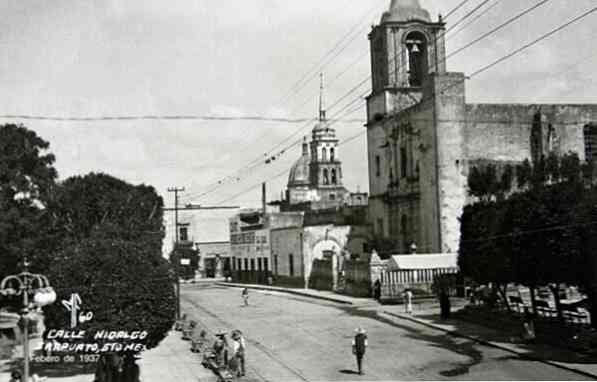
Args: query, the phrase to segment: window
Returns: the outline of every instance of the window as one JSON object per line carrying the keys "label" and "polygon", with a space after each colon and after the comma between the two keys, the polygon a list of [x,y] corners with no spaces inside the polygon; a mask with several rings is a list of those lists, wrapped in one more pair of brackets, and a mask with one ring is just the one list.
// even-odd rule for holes
{"label": "window", "polygon": [[325,185],[329,184],[328,170],[327,169],[323,169],[323,184]]}
{"label": "window", "polygon": [[269,270],[268,258],[264,258],[263,260],[264,264],[264,269],[267,273]]}
{"label": "window", "polygon": [[244,269],[245,271],[248,270],[248,259],[245,258],[244,261]]}
{"label": "window", "polygon": [[188,228],[186,227],[180,227],[179,230],[179,235],[180,241],[188,241]]}
{"label": "window", "polygon": [[239,259],[241,258],[237,259],[237,270],[239,270],[239,272],[242,268],[241,259]]}
{"label": "window", "polygon": [[322,149],[322,161],[325,162],[327,161],[327,150],[324,146]]}
{"label": "window", "polygon": [[424,77],[428,70],[427,67],[427,45],[425,36],[419,32],[413,32],[408,34],[406,40],[406,47],[408,52],[407,69],[409,76],[409,86],[418,87],[422,86]]}
{"label": "window", "polygon": [[400,157],[401,173],[401,177],[406,177],[407,175],[407,157],[406,148],[402,147],[401,149],[400,147]]}
{"label": "window", "polygon": [[277,275],[278,275],[278,255],[276,255],[278,254],[274,255],[274,274]]}
{"label": "window", "polygon": [[236,264],[236,260],[234,256],[232,259],[232,270],[235,270]]}
{"label": "window", "polygon": [[329,196],[329,200],[334,201],[335,199],[335,194],[330,194]]}
{"label": "window", "polygon": [[333,169],[331,171],[331,183],[335,185],[336,183],[337,185],[337,178],[336,171],[337,170]]}
{"label": "window", "polygon": [[291,277],[294,276],[294,267],[293,258],[293,254],[289,254],[289,274]]}
{"label": "window", "polygon": [[265,244],[267,243],[267,236],[263,236],[262,239],[262,243]]}
{"label": "window", "polygon": [[380,170],[381,164],[380,156],[378,155],[376,155],[375,158],[375,173],[377,177],[379,177],[381,173],[381,168]]}
{"label": "window", "polygon": [[597,157],[597,124],[592,124],[585,125],[584,130],[585,158],[586,161],[589,162],[593,161],[593,158]]}
{"label": "window", "polygon": [[258,271],[262,271],[262,258],[258,258]]}
{"label": "window", "polygon": [[255,270],[255,259],[250,259],[250,270],[253,271]]}
{"label": "window", "polygon": [[330,148],[330,161],[334,162],[335,158],[335,150],[334,148]]}

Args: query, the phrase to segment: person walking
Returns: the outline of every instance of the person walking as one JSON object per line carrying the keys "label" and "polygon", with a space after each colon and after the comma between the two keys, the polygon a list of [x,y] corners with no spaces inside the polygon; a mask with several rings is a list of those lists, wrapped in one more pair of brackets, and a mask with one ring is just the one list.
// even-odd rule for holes
{"label": "person walking", "polygon": [[366,331],[362,327],[358,327],[355,331],[356,333],[353,340],[352,345],[352,351],[355,356],[357,361],[358,373],[360,375],[364,374],[363,367],[362,363],[365,352],[368,345]]}
{"label": "person walking", "polygon": [[413,294],[411,290],[410,289],[406,289],[404,293],[405,305],[405,312],[408,314],[412,314],[413,310],[412,305]]}
{"label": "person walking", "polygon": [[248,303],[249,295],[248,288],[244,288],[242,291],[241,295],[244,302],[244,306],[248,306],[250,304]]}

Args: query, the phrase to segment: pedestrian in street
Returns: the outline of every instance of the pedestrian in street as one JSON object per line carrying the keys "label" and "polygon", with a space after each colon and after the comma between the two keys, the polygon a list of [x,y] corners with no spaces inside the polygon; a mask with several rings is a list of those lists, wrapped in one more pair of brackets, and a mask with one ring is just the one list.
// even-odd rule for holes
{"label": "pedestrian in street", "polygon": [[442,290],[439,297],[440,301],[440,316],[442,320],[447,320],[450,316],[450,312],[451,308],[450,299],[448,292],[444,290]]}
{"label": "pedestrian in street", "polygon": [[356,333],[353,340],[352,345],[352,351],[355,356],[357,361],[358,373],[360,375],[364,374],[362,362],[368,344],[366,331],[362,327],[358,327],[355,331]]}
{"label": "pedestrian in street", "polygon": [[381,281],[378,279],[377,279],[374,284],[374,298],[378,301],[380,301],[381,295]]}
{"label": "pedestrian in street", "polygon": [[248,303],[249,295],[248,288],[244,288],[242,291],[241,295],[244,303],[244,306],[248,306],[250,304]]}
{"label": "pedestrian in street", "polygon": [[228,363],[228,357],[229,353],[228,349],[229,347],[226,338],[226,331],[220,331],[215,334],[216,338],[213,345],[213,350],[215,357],[215,362],[218,368],[226,367]]}
{"label": "pedestrian in street", "polygon": [[534,316],[531,312],[528,307],[524,306],[523,324],[523,328],[522,337],[523,341],[530,344],[534,343],[536,338],[534,320]]}
{"label": "pedestrian in street", "polygon": [[411,290],[410,289],[406,289],[404,293],[405,307],[405,312],[408,314],[412,314],[413,310],[412,305],[413,294]]}
{"label": "pedestrian in street", "polygon": [[236,330],[232,332],[232,337],[234,341],[233,346],[233,350],[234,356],[236,360],[236,368],[237,376],[245,376],[245,355],[246,343],[241,331],[240,330]]}

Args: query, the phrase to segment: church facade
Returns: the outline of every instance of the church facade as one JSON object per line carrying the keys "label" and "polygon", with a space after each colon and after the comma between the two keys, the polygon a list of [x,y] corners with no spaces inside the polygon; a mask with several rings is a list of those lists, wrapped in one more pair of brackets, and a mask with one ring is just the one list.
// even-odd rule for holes
{"label": "church facade", "polygon": [[550,153],[563,154],[576,151],[581,160],[592,160],[597,140],[597,104],[574,105],[560,104],[481,104],[465,103],[465,73],[446,72],[445,23],[441,20],[432,21],[428,11],[422,8],[417,0],[392,0],[390,8],[369,34],[372,71],[372,91],[367,100],[367,138],[369,169],[369,216],[376,236],[396,240],[398,253],[409,253],[413,242],[420,253],[454,253],[458,251],[460,232],[459,218],[465,205],[470,202],[466,177],[473,166],[491,163],[496,165],[515,164],[527,159],[534,161]]}

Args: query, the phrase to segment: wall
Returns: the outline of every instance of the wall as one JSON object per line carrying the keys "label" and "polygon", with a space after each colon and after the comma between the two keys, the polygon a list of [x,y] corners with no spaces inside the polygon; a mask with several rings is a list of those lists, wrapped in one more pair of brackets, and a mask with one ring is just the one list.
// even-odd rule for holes
{"label": "wall", "polygon": [[[272,266],[271,268],[274,276],[296,277],[303,277],[302,244],[302,239],[303,229],[299,227],[294,228],[276,229],[271,230],[272,250]],[[289,254],[293,254],[293,275],[290,274]],[[278,258],[278,268],[276,273],[275,266],[275,258],[276,254]]]}

